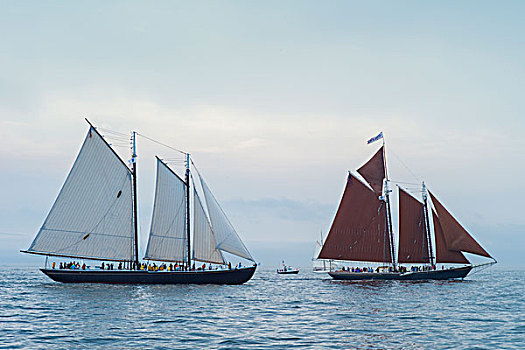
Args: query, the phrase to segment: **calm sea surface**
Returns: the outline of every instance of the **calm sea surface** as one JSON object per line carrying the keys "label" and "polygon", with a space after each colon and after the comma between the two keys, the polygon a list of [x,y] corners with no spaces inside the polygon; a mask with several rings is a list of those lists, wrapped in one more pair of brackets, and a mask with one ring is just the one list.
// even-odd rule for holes
{"label": "calm sea surface", "polygon": [[1,267],[0,272],[0,348],[59,349],[196,349],[204,348],[223,349],[477,349],[525,349],[525,271],[493,268],[470,276],[465,281],[431,282],[395,282],[341,283],[304,270],[298,276],[279,276],[272,270],[259,269],[251,281],[242,286],[199,286],[69,285],[52,282],[35,268]]}

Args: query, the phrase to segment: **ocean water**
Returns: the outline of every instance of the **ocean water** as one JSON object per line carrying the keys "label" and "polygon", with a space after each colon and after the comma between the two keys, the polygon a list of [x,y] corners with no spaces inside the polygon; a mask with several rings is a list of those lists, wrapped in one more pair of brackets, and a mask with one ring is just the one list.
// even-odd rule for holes
{"label": "ocean water", "polygon": [[34,267],[2,267],[0,277],[0,348],[13,349],[292,349],[525,349],[525,271],[492,268],[470,276],[465,281],[415,282],[384,281],[380,282],[337,282],[306,270],[295,276],[280,276],[272,269],[259,269],[252,280],[242,286],[190,285],[159,286],[78,284],[69,285],[53,282]]}

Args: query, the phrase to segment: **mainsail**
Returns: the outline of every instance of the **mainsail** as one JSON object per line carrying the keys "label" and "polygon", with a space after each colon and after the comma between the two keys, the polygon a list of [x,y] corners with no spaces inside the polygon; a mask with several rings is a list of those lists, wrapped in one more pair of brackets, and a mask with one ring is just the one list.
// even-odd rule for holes
{"label": "mainsail", "polygon": [[430,259],[429,254],[428,243],[425,224],[424,208],[422,203],[413,197],[404,190],[399,187],[399,244],[398,263],[428,263]]}
{"label": "mainsail", "polygon": [[132,177],[130,170],[115,153],[95,129],[91,126],[81,149],[63,186],[45,221],[27,252],[39,254],[69,257],[129,261],[134,259],[134,243]]}
{"label": "mainsail", "polygon": [[443,232],[443,236],[448,250],[466,252],[490,258],[492,258],[472,237],[457,221],[436,198],[429,190],[430,197],[436,209],[439,221]]}
{"label": "mainsail", "polygon": [[221,252],[216,247],[216,242],[214,233],[207,218],[200,199],[195,189],[194,190],[194,234],[193,255],[195,260],[219,264],[225,264],[224,258]]}
{"label": "mainsail", "polygon": [[157,174],[155,196],[149,239],[144,259],[183,262],[187,261],[186,211],[186,183],[177,175],[163,162],[157,157]]}
{"label": "mainsail", "polygon": [[220,250],[246,259],[251,261],[255,261],[243,243],[232,225],[228,219],[207,185],[200,174],[198,174],[206,202],[216,243],[216,248]]}
{"label": "mainsail", "polygon": [[384,146],[382,146],[367,163],[360,167],[357,171],[370,185],[374,191],[378,194],[382,194],[383,181],[386,176],[386,171],[384,157]]}
{"label": "mainsail", "polygon": [[351,174],[349,174],[345,190],[339,207],[324,245],[319,255],[319,259],[328,259],[392,263],[389,235],[386,225],[386,209],[385,202],[379,200],[377,194]]}

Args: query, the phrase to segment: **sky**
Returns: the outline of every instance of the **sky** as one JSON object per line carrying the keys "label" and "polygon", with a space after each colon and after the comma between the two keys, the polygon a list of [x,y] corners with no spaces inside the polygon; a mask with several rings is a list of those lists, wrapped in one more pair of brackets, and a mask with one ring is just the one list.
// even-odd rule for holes
{"label": "sky", "polygon": [[[524,1],[373,1],[369,2],[347,1],[101,1],[79,2],[51,1],[0,1],[0,243],[0,265],[16,262],[41,264],[42,258],[22,255],[17,251],[27,248],[44,220],[76,156],[88,128],[85,117],[99,128],[127,133],[133,130],[189,153],[253,255],[267,265],[277,265],[282,258],[295,265],[308,266],[321,231],[326,236],[344,188],[347,171],[358,169],[381,145],[367,145],[365,141],[382,130],[385,136],[389,174],[393,180],[420,184],[423,180],[438,198],[503,266],[524,266],[525,220],[522,201],[525,191],[519,180],[525,169],[525,138],[520,134],[525,125],[525,23],[522,19]],[[139,137],[138,142],[140,239],[144,243],[148,233],[154,189],[155,154],[165,158],[179,158],[177,153]],[[129,160],[129,149],[125,142],[108,139],[123,158]]]}

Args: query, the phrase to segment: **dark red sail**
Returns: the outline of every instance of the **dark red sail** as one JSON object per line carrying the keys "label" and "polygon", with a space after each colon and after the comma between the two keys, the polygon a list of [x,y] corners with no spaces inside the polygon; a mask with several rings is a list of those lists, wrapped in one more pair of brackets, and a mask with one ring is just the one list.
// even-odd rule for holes
{"label": "dark red sail", "polygon": [[423,204],[409,194],[404,190],[399,187],[399,244],[398,263],[426,263],[430,261],[429,256],[428,243],[425,226],[425,221]]}
{"label": "dark red sail", "polygon": [[435,207],[443,230],[443,234],[446,244],[448,250],[461,251],[479,255],[490,258],[492,258],[472,237],[457,221],[436,198],[429,190],[429,193]]}
{"label": "dark red sail", "polygon": [[345,190],[331,228],[318,258],[323,259],[380,262],[391,262],[390,246],[386,224],[386,211],[385,204],[379,200],[377,194],[372,191],[354,176],[349,174]]}
{"label": "dark red sail", "polygon": [[459,251],[452,250],[448,250],[442,228],[439,219],[433,209],[432,211],[434,226],[435,235],[436,255],[436,263],[459,263],[468,264],[470,263],[463,254]]}
{"label": "dark red sail", "polygon": [[386,176],[385,164],[384,159],[384,146],[382,146],[367,163],[360,167],[357,171],[370,185],[376,193],[381,194],[382,192],[383,181]]}

